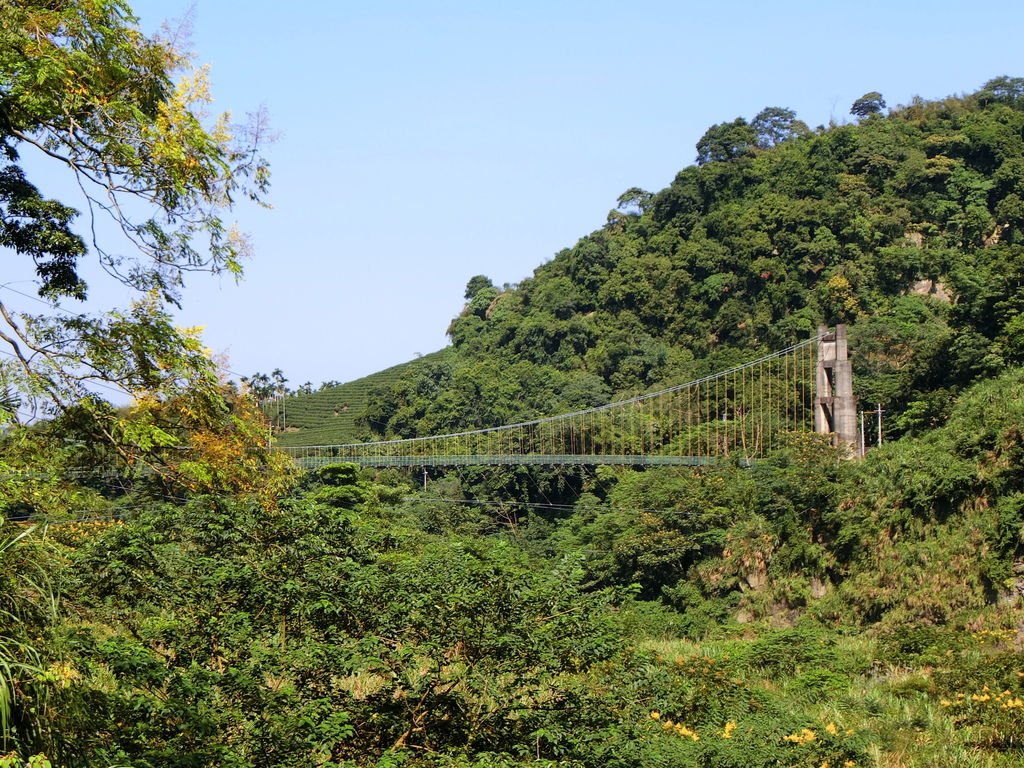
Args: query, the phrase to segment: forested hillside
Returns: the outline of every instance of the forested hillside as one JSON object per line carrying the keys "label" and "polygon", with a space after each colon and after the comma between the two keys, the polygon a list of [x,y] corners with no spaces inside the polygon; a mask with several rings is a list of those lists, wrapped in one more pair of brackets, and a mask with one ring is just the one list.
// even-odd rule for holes
{"label": "forested hillside", "polygon": [[[0,447],[0,766],[275,766],[359,768],[632,768],[636,766],[1008,768],[1024,761],[1024,273],[1024,79],[996,78],[975,94],[887,109],[880,94],[868,93],[853,105],[851,123],[810,129],[783,107],[712,126],[697,145],[697,160],[661,192],[626,191],[604,225],[512,287],[498,288],[482,275],[468,280],[465,307],[450,326],[451,349],[379,380],[354,428],[367,436],[402,437],[498,424],[588,405],[686,380],[808,336],[822,323],[848,322],[859,397],[884,406],[888,440],[855,462],[818,436],[792,433],[762,461],[690,468],[474,467],[422,475],[341,464],[301,474],[264,445],[269,426],[253,399],[200,368],[206,387],[147,394],[121,412],[93,401],[3,434]],[[288,401],[304,430],[317,428],[313,405],[345,390]],[[104,441],[95,412],[120,430]]]}
{"label": "forested hillside", "polygon": [[682,169],[669,187],[655,193],[632,188],[622,195],[604,226],[558,254],[511,290],[500,290],[480,275],[467,285],[467,305],[448,330],[457,356],[413,382],[404,381],[378,396],[366,412],[366,422],[378,435],[407,437],[463,427],[482,427],[609,401],[610,397],[686,380],[811,335],[821,323],[849,322],[855,351],[857,395],[890,411],[889,432],[895,436],[940,423],[960,387],[1024,361],[1024,292],[1024,80],[998,77],[974,94],[935,101],[917,100],[884,113],[881,95],[869,94],[857,104],[855,122],[810,130],[789,110],[775,107],[711,127],[697,145],[697,163]]}

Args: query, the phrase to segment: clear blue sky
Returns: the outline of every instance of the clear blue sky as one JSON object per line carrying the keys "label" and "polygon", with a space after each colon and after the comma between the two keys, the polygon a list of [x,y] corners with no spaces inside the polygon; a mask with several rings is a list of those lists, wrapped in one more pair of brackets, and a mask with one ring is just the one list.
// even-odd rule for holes
{"label": "clear blue sky", "polygon": [[[242,284],[194,277],[187,292],[182,323],[205,325],[207,345],[229,354],[231,369],[246,374],[281,367],[294,387],[305,381],[348,380],[445,346],[448,321],[460,311],[465,283],[473,274],[486,274],[499,284],[518,281],[579,237],[601,226],[619,194],[631,186],[659,190],[695,158],[694,145],[708,126],[772,106],[792,107],[809,126],[847,120],[850,103],[865,92],[880,90],[890,105],[972,91],[997,74],[1024,75],[1020,33],[1024,26],[1024,4],[1019,0],[991,2],[635,2],[325,2],[197,0],[193,9],[193,46],[198,60],[211,64],[217,109],[251,110],[265,104],[280,138],[268,151],[273,167],[272,210],[238,210],[239,224],[253,236],[256,252]],[[137,0],[133,4],[146,31],[188,12],[190,0]]]}

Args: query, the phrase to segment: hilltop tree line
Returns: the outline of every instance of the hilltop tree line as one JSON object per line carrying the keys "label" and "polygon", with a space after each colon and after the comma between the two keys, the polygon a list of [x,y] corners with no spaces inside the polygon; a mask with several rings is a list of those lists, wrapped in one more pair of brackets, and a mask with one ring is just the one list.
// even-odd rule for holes
{"label": "hilltop tree line", "polygon": [[258,372],[240,378],[240,382],[247,391],[255,398],[260,401],[278,397],[285,397],[291,395],[302,395],[333,388],[342,385],[341,381],[333,380],[322,381],[315,389],[312,382],[307,381],[295,388],[288,388],[288,379],[280,368],[276,368],[269,374]]}

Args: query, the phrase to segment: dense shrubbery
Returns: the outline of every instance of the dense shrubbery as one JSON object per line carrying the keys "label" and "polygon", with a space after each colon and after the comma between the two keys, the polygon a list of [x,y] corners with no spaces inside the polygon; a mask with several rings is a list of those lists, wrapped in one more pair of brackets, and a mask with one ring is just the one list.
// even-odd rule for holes
{"label": "dense shrubbery", "polygon": [[941,429],[893,443],[858,465],[843,461],[818,441],[797,442],[754,469],[652,470],[642,473],[606,469],[591,478],[574,512],[501,529],[456,504],[448,517],[434,515],[440,504],[387,476],[372,477],[344,464],[308,475],[275,505],[213,495],[177,503],[137,500],[125,520],[72,530],[56,526],[45,544],[34,532],[3,550],[4,612],[17,620],[1,649],[6,690],[14,692],[8,745],[27,755],[43,751],[64,765],[520,765],[862,765],[874,750],[899,752],[913,733],[951,740],[951,758],[923,747],[914,765],[954,765],[974,752],[1005,766],[1021,756],[1024,668],[1014,647],[1023,614],[1016,595],[1021,530],[1019,436],[1022,373],[1015,371],[967,390]]}
{"label": "dense shrubbery", "polygon": [[[505,750],[560,718],[574,695],[567,684],[620,646],[598,596],[582,594],[571,569],[537,570],[517,549],[500,540],[439,538],[381,521],[375,512],[377,489],[348,472],[333,471],[272,511],[252,503],[207,497],[182,505],[148,504],[119,524],[109,525],[63,553],[64,618],[36,640],[45,674],[36,675],[16,700],[16,745],[47,749],[72,765],[129,763],[133,765],[307,765],[356,759],[360,765],[383,753]],[[317,502],[327,490],[346,491],[344,504]],[[47,717],[33,716],[45,702]]]}

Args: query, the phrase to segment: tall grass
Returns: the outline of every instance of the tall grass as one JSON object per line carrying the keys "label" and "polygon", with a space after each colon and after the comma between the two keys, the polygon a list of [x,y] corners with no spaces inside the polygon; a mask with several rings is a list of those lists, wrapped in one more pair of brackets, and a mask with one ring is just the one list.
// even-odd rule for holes
{"label": "tall grass", "polygon": [[27,579],[18,560],[16,547],[36,531],[39,526],[30,526],[11,537],[0,541],[0,589],[4,590],[0,599],[9,602],[7,606],[0,607],[0,675],[0,744],[6,749],[10,737],[11,719],[14,707],[18,680],[40,672],[38,651],[28,644],[13,637],[13,630],[20,622],[16,601],[11,597],[14,592],[10,587],[16,585],[20,576],[23,583],[27,581],[33,592],[39,592],[39,585],[33,580]]}

